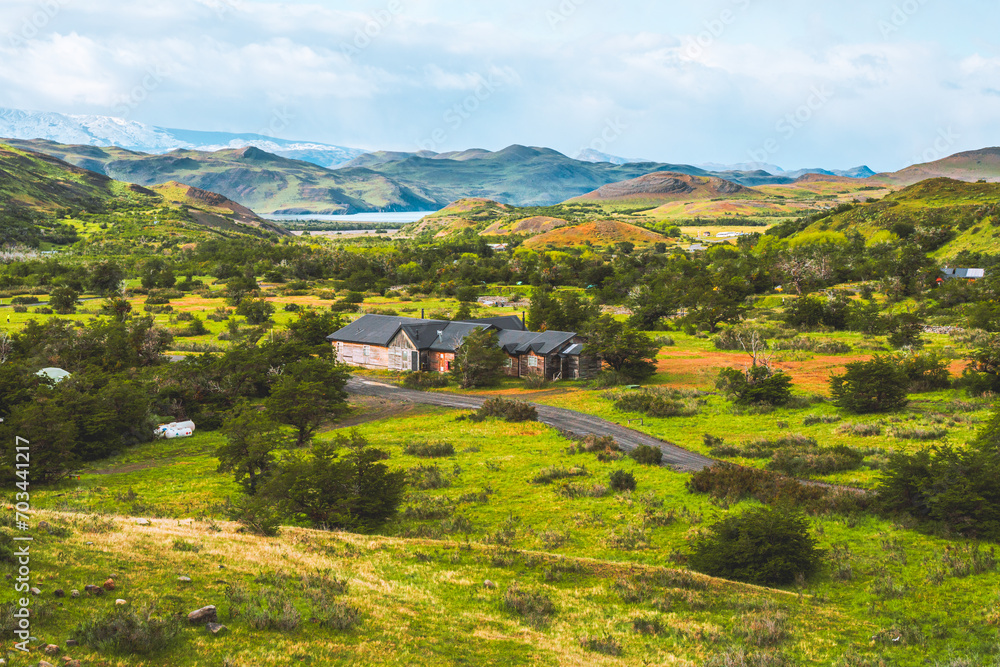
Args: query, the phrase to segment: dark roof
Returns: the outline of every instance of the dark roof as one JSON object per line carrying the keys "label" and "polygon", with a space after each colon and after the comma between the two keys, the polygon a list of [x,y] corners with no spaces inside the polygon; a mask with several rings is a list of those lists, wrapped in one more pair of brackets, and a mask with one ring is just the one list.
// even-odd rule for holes
{"label": "dark roof", "polygon": [[947,276],[955,278],[968,279],[977,279],[985,277],[985,270],[980,268],[956,268],[952,269],[946,268],[941,271]]}
{"label": "dark roof", "polygon": [[[530,352],[543,355],[565,352],[569,354],[579,354],[579,352],[569,352],[563,349],[577,334],[569,332],[548,331],[540,333],[525,331],[519,317],[511,316],[458,322],[438,320],[431,320],[367,314],[326,338],[331,341],[387,347],[402,329],[418,349],[445,352],[452,352],[475,330],[488,329],[497,330],[499,345],[509,354],[516,356]],[[518,328],[511,328],[516,321]]]}
{"label": "dark roof", "polygon": [[514,315],[496,317],[465,320],[465,322],[478,323],[492,325],[501,330],[527,331],[521,317]]}
{"label": "dark roof", "polygon": [[563,346],[572,341],[576,334],[571,332],[548,331],[540,333],[525,331],[514,331],[506,330],[499,332],[498,336],[500,345],[508,354],[516,356],[532,352],[539,355],[548,355],[562,351]]}

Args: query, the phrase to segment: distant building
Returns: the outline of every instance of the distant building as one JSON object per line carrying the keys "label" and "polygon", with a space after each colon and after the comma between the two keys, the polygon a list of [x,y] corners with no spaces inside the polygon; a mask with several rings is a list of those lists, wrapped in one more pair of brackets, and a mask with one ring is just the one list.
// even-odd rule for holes
{"label": "distant building", "polygon": [[509,316],[463,321],[432,320],[375,315],[365,315],[327,338],[334,346],[338,361],[352,366],[378,370],[446,372],[451,370],[457,349],[469,334],[477,330],[491,330],[497,333],[498,343],[507,355],[506,375],[513,377],[541,375],[548,379],[584,379],[592,377],[601,369],[599,360],[583,355],[584,340],[573,332],[548,331],[539,333],[527,331],[521,319],[516,316]]}
{"label": "distant building", "polygon": [[943,278],[938,278],[938,282],[943,282],[944,280],[961,279],[974,281],[985,278],[985,269],[977,268],[950,268],[946,267],[942,270]]}

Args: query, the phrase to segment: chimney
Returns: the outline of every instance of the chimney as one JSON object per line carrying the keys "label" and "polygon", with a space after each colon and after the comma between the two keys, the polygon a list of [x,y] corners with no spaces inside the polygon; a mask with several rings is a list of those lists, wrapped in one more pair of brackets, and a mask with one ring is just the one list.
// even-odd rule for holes
{"label": "chimney", "polygon": [[443,330],[438,330],[437,333],[438,337],[438,341],[441,342],[443,339]]}

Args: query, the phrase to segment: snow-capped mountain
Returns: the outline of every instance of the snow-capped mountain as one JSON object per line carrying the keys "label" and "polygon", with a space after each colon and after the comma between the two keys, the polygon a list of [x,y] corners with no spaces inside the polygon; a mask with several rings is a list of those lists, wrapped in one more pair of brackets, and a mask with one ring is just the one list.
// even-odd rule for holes
{"label": "snow-capped mountain", "polygon": [[364,153],[363,150],[313,142],[291,141],[251,133],[241,134],[170,129],[152,126],[139,122],[114,117],[93,115],[71,115],[49,112],[39,112],[0,108],[0,137],[22,139],[44,139],[65,144],[78,144],[98,146],[116,146],[144,153],[159,154],[178,149],[207,151],[254,146],[271,153],[332,168],[347,162]]}

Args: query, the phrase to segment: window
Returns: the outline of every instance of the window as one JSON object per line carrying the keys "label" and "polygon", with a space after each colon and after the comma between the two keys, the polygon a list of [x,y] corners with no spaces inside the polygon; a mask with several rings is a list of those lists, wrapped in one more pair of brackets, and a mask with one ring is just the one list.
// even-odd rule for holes
{"label": "window", "polygon": [[506,364],[507,368],[513,368],[514,366],[514,359],[509,357],[507,358]]}
{"label": "window", "polygon": [[529,356],[528,359],[528,366],[532,368],[536,368],[538,365],[538,358],[534,356]]}
{"label": "window", "polygon": [[363,348],[363,356],[366,357],[370,356],[371,350],[369,345],[364,345]]}

